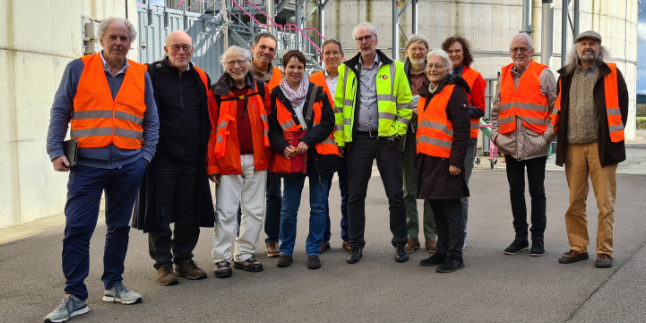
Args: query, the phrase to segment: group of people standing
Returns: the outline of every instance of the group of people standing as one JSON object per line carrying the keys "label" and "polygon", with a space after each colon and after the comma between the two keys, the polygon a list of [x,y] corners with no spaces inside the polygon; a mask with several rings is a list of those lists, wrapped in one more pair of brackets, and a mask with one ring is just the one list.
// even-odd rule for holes
{"label": "group of people standing", "polygon": [[[98,35],[104,51],[69,62],[54,100],[46,148],[56,171],[70,171],[63,252],[66,297],[44,322],[61,322],[88,312],[85,280],[89,270],[89,242],[97,222],[101,194],[105,191],[107,232],[104,259],[104,301],[126,304],[141,303],[142,296],[124,286],[122,278],[133,206],[132,226],[148,233],[150,254],[157,272],[158,285],[177,285],[179,277],[202,279],[208,276],[192,259],[201,227],[214,227],[212,258],[218,279],[232,276],[233,268],[250,272],[263,271],[263,264],[254,258],[264,224],[268,257],[277,257],[278,268],[292,265],[298,212],[307,177],[310,202],[309,231],[306,244],[307,268],[321,268],[320,254],[330,248],[331,231],[329,193],[336,172],[341,195],[341,236],[349,265],[358,263],[363,256],[367,189],[375,159],[388,197],[395,262],[407,262],[412,251],[420,248],[417,199],[424,199],[423,232],[430,256],[419,263],[423,266],[437,266],[436,271],[448,274],[464,267],[462,251],[466,246],[470,175],[474,163],[480,118],[484,116],[486,82],[475,69],[467,40],[458,36],[448,38],[439,49],[432,51],[424,35],[413,35],[406,46],[406,63],[394,61],[377,49],[378,32],[371,23],[361,23],[352,31],[359,53],[345,62],[342,43],[331,37],[322,44],[323,71],[305,76],[306,58],[300,51],[288,51],[282,58],[282,70],[272,65],[278,41],[271,33],[257,34],[251,51],[231,45],[220,59],[225,72],[215,81],[191,62],[193,40],[181,30],[167,35],[164,59],[144,66],[125,58],[137,32],[126,19],[110,18],[100,23]],[[600,209],[596,266],[611,267],[616,164],[624,159],[623,126],[626,122],[628,98],[625,82],[615,65],[603,62],[607,55],[596,32],[581,33],[557,84],[548,67],[532,61],[533,49],[531,38],[523,33],[512,38],[510,52],[513,63],[502,68],[493,106],[492,139],[505,155],[516,237],[504,254],[516,254],[529,247],[524,177],[527,170],[531,199],[531,256],[543,256],[546,204],[544,183],[547,146],[558,135],[557,165],[565,165],[571,204],[565,216],[571,249],[558,260],[565,264],[589,258],[585,206],[590,175]],[[305,171],[298,176],[269,172],[275,160],[290,160],[307,155]],[[78,155],[75,166],[63,154],[63,140],[71,122],[70,137],[78,141]],[[217,184],[214,209],[208,179]],[[303,136],[290,141],[295,132]]]}

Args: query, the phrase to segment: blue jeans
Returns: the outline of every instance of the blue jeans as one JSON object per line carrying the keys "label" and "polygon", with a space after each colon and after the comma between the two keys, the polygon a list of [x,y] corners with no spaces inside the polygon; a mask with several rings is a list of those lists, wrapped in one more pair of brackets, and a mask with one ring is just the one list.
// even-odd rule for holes
{"label": "blue jeans", "polygon": [[278,241],[281,227],[281,205],[282,201],[281,190],[281,177],[271,175],[267,175],[266,196],[266,212],[264,226],[264,230],[267,236],[265,243],[272,241]]}
{"label": "blue jeans", "polygon": [[[477,151],[477,145],[470,145],[467,149],[465,160],[465,179],[467,187],[468,187],[473,168],[474,168],[475,155]],[[462,197],[461,200],[463,217],[465,238],[467,233],[468,212],[469,206],[469,197]]]}
{"label": "blue jeans", "polygon": [[105,220],[107,228],[104,251],[103,262],[104,270],[101,279],[106,290],[121,282],[128,245],[130,228],[129,224],[131,217],[136,196],[145,170],[147,166],[145,159],[142,158],[132,163],[115,169],[102,169],[78,164],[69,174],[67,200],[65,208],[66,222],[63,243],[62,261],[63,271],[66,280],[65,293],[73,295],[83,300],[88,298],[88,292],[83,280],[88,276],[90,264],[89,254],[90,242],[98,220],[101,195],[105,190]]}
{"label": "blue jeans", "polygon": [[[349,241],[348,230],[348,214],[347,210],[348,196],[348,175],[346,163],[346,158],[341,158],[342,165],[339,169],[337,173],[339,181],[339,186],[341,197],[341,210],[342,216],[340,224],[341,230],[341,237],[343,241]],[[331,221],[330,217],[329,202],[328,204],[326,217],[326,221],[324,237],[324,242],[330,241],[331,237]],[[331,187],[332,179],[331,175],[329,180],[330,184],[328,190],[328,199],[329,197],[329,190]]]}
{"label": "blue jeans", "polygon": [[[325,227],[329,185],[331,176],[322,177],[319,182],[319,178],[315,176],[308,176],[309,180],[310,212],[309,233],[306,244],[306,248],[307,256],[318,256],[320,253],[320,246],[323,242],[323,238]],[[295,243],[297,227],[297,219],[305,177],[295,177],[293,178],[284,178],[284,184],[283,201],[281,210],[280,233],[280,253],[283,255],[292,255]]]}

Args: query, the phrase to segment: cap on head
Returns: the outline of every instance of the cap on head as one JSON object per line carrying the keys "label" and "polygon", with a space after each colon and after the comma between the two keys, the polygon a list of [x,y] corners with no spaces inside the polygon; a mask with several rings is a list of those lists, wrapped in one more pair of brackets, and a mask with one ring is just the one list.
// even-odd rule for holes
{"label": "cap on head", "polygon": [[589,38],[587,39],[592,39],[597,40],[600,44],[602,41],[602,39],[600,34],[594,31],[590,30],[579,34],[575,39],[575,42],[579,42],[579,40]]}

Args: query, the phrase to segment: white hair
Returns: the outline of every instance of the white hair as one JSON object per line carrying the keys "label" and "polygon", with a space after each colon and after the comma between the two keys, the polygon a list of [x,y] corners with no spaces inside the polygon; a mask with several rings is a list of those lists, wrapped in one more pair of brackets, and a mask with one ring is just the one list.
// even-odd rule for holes
{"label": "white hair", "polygon": [[356,39],[356,34],[361,28],[365,28],[366,27],[370,29],[372,34],[376,37],[378,37],[378,33],[376,27],[372,24],[368,22],[363,22],[354,27],[352,34],[353,39]]}
{"label": "white hair", "polygon": [[130,41],[133,42],[136,38],[137,32],[133,24],[128,20],[124,18],[116,17],[109,17],[104,19],[100,22],[99,27],[97,33],[98,39],[102,39],[106,30],[110,23],[114,22],[119,25],[125,26],[129,29],[130,35]]}
{"label": "white hair", "polygon": [[228,48],[223,54],[220,58],[220,62],[222,65],[225,71],[227,70],[226,65],[228,58],[231,54],[235,52],[242,53],[249,67],[251,62],[252,57],[250,52],[247,50],[241,47],[233,45]]}
{"label": "white hair", "polygon": [[405,50],[407,51],[410,46],[415,43],[420,42],[424,44],[427,49],[431,48],[430,47],[428,42],[425,36],[423,35],[418,35],[420,34],[416,35],[412,35],[409,39],[406,45]]}
{"label": "white hair", "polygon": [[528,45],[530,49],[534,49],[533,45],[533,41],[531,37],[528,34],[524,33],[519,33],[512,37],[512,40],[517,37],[522,38],[527,41]]}
{"label": "white hair", "polygon": [[[570,74],[581,64],[581,60],[578,53],[578,46],[576,43],[570,50],[569,55],[567,59],[566,74]],[[599,46],[599,50],[598,54],[596,58],[596,64],[600,65],[610,58],[610,54],[606,48],[600,45]]]}
{"label": "white hair", "polygon": [[428,53],[427,58],[427,62],[430,61],[431,57],[436,56],[440,56],[442,59],[448,73],[450,73],[452,69],[452,63],[448,55],[444,50],[438,49],[437,50],[433,50]]}

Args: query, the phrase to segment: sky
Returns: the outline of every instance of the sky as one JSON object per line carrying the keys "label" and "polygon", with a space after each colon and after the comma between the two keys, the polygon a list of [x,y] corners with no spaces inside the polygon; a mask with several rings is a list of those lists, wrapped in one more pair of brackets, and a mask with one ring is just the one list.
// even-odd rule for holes
{"label": "sky", "polygon": [[[646,94],[646,11],[639,14],[638,23],[638,53],[637,60],[638,64],[637,69],[637,93]],[[646,5],[639,4],[640,9],[646,9]]]}

